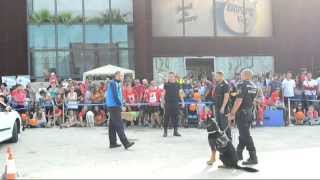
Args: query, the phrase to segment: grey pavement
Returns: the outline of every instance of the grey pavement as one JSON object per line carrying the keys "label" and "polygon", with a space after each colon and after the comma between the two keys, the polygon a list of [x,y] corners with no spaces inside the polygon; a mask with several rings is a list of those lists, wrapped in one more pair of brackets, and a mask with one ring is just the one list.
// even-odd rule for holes
{"label": "grey pavement", "polygon": [[179,179],[204,178],[216,179],[227,178],[302,178],[320,178],[319,164],[320,160],[320,127],[289,127],[287,128],[258,128],[253,130],[253,136],[258,150],[259,164],[254,167],[261,171],[255,174],[234,170],[217,169],[220,162],[211,167],[206,166],[210,153],[205,130],[193,129],[181,129],[182,137],[180,138],[170,136],[165,139],[161,137],[162,129],[132,128],[126,130],[129,138],[136,142],[135,146],[127,151],[122,148],[112,150],[107,148],[107,128],[73,128],[61,130],[57,128],[49,129],[29,129],[23,133],[18,144],[4,144],[0,145],[0,162],[4,170],[5,149],[9,145],[14,148],[16,164],[21,178],[74,178],[78,179],[93,178],[132,178],[136,179],[159,178],[175,178]]}

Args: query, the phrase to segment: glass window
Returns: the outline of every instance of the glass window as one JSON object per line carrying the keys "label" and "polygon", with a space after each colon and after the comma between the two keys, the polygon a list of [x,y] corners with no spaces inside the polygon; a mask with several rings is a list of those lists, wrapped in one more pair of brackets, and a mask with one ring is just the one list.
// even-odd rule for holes
{"label": "glass window", "polygon": [[131,49],[119,49],[119,66],[122,67],[129,69],[133,69],[134,65],[134,57],[133,50]]}
{"label": "glass window", "polygon": [[57,67],[56,66],[56,52],[54,51],[37,51],[31,53],[31,66],[32,64],[31,71],[32,75],[35,79],[39,79],[43,78],[48,77],[50,72],[56,72]]}
{"label": "glass window", "polygon": [[109,10],[109,1],[107,0],[84,0],[84,4],[86,20],[86,23],[91,24],[99,24],[103,25],[105,24],[109,24],[109,19],[107,15],[107,13]]}
{"label": "glass window", "polygon": [[54,14],[55,6],[54,0],[33,0],[29,3],[32,7],[31,8],[33,12],[37,12],[43,10],[47,10],[51,13]]}
{"label": "glass window", "polygon": [[111,0],[111,11],[114,16],[112,23],[132,23],[133,21],[133,6],[132,1],[134,0]]}
{"label": "glass window", "polygon": [[225,74],[226,79],[230,79],[234,78],[235,74],[239,73],[244,69],[250,68],[255,74],[259,74],[263,73],[272,72],[274,71],[274,58],[271,56],[250,56],[246,57],[216,57],[215,60],[215,72],[223,70]]}
{"label": "glass window", "polygon": [[29,13],[29,23],[32,24],[38,24],[36,25],[42,24],[46,24],[53,23],[54,19],[55,11],[55,5],[53,0],[34,0],[32,1],[30,0],[28,4],[29,5],[28,9]]}
{"label": "glass window", "polygon": [[58,47],[61,48],[70,48],[70,46],[74,43],[83,43],[83,30],[82,25],[58,25]]}
{"label": "glass window", "polygon": [[58,24],[81,24],[83,19],[82,16],[83,16],[82,11],[82,0],[57,0],[57,16]]}
{"label": "glass window", "polygon": [[244,21],[245,21],[244,14],[244,0],[216,0],[216,15],[217,31],[217,35],[220,36],[240,36],[244,35],[245,30]]}
{"label": "glass window", "polygon": [[29,32],[28,30],[29,36],[29,46],[30,48],[39,49],[46,49],[55,48],[55,29],[54,25],[44,24],[42,25],[29,25]]}
{"label": "glass window", "polygon": [[56,72],[60,78],[65,79],[70,78],[70,55],[69,51],[58,51],[57,55],[57,66],[56,64],[57,70]]}
{"label": "glass window", "polygon": [[180,77],[185,77],[186,75],[186,65],[185,61],[183,57],[156,57],[154,58],[153,59],[153,69],[154,79],[158,81],[158,82],[162,82],[164,78],[165,79],[166,79],[169,72],[173,72],[177,73]]}
{"label": "glass window", "polygon": [[272,18],[271,1],[269,0],[247,0],[245,1],[246,11],[246,28],[247,36],[256,37],[271,37],[272,35],[272,27],[273,29],[272,22]]}
{"label": "glass window", "polygon": [[119,25],[114,25],[113,23],[112,28],[112,39],[113,43],[117,45],[118,47],[127,48],[128,46],[128,26],[127,24]]}
{"label": "glass window", "polygon": [[185,32],[185,36],[214,36],[214,18],[213,1],[211,0],[184,0],[184,16]]}
{"label": "glass window", "polygon": [[109,43],[110,41],[110,26],[108,25],[88,24],[85,26],[86,36],[86,43]]}
{"label": "glass window", "polygon": [[183,36],[183,13],[182,0],[152,0],[152,28],[153,36],[158,37],[165,36],[163,37],[170,36]]}

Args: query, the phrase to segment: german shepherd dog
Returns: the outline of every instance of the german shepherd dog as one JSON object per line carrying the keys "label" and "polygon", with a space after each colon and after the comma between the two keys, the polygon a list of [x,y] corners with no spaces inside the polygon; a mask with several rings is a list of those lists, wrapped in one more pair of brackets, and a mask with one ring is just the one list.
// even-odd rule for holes
{"label": "german shepherd dog", "polygon": [[253,168],[247,167],[243,167],[238,165],[238,160],[237,156],[236,151],[231,141],[227,136],[225,132],[221,131],[220,130],[218,126],[216,121],[213,119],[209,118],[206,122],[206,126],[208,134],[208,138],[210,146],[213,144],[217,145],[216,146],[216,150],[220,153],[220,160],[222,161],[224,169],[225,168],[232,169],[236,169],[243,170],[249,172],[258,172],[258,170]]}

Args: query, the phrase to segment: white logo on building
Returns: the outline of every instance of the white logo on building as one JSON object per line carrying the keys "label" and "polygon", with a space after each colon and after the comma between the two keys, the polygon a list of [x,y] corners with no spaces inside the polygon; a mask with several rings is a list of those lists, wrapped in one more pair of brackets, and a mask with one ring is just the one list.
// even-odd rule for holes
{"label": "white logo on building", "polygon": [[245,33],[246,34],[251,32],[255,26],[256,25],[257,17],[257,13],[256,4],[257,4],[256,0],[245,0],[245,6],[242,0],[229,0],[225,2],[224,15],[224,19],[227,26],[232,32],[241,34]]}

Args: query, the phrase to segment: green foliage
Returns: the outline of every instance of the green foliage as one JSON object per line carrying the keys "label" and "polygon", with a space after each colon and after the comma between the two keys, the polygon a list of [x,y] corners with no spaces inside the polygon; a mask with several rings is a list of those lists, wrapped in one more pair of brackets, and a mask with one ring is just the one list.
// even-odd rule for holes
{"label": "green foliage", "polygon": [[[83,22],[84,20],[82,16],[75,16],[70,12],[62,12],[55,16],[48,10],[44,9],[33,13],[29,18],[29,23],[38,25],[45,24],[51,24],[56,22],[58,24],[67,24],[65,25],[79,24]],[[97,24],[102,25],[111,23],[118,24],[125,24],[127,21],[127,14],[121,14],[120,10],[118,9],[114,9],[106,13],[104,12],[99,14],[99,16],[92,17],[87,19],[85,23],[93,24]]]}
{"label": "green foliage", "polygon": [[98,16],[89,18],[86,22],[90,24],[98,24],[102,25],[111,23],[116,24],[125,24],[127,21],[127,15],[122,15],[120,11],[120,10],[115,9],[105,13],[100,13],[100,15]]}
{"label": "green foliage", "polygon": [[31,24],[38,24],[53,23],[54,21],[54,17],[50,12],[49,10],[40,10],[40,11],[33,13],[29,18]]}

